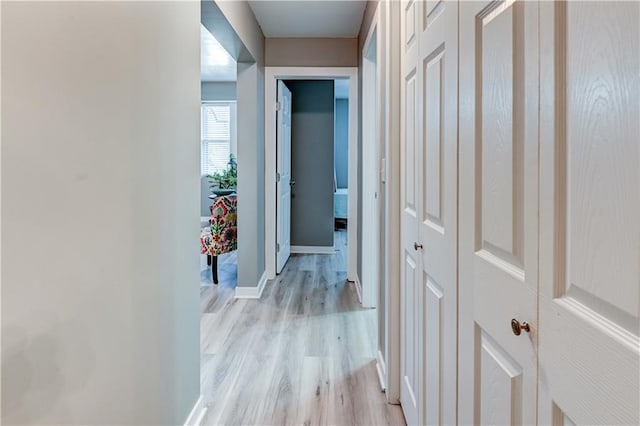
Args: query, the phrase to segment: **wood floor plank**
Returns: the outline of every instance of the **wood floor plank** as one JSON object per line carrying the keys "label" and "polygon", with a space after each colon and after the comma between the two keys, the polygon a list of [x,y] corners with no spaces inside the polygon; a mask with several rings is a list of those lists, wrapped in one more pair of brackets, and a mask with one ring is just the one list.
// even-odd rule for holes
{"label": "wood floor plank", "polygon": [[405,425],[400,406],[389,405],[380,389],[375,364],[376,310],[361,308],[353,284],[346,281],[346,231],[339,231],[335,238],[336,253],[332,255],[293,255],[281,274],[267,285],[260,300],[237,300],[227,286],[212,287],[201,291],[202,392],[208,409],[203,425]]}

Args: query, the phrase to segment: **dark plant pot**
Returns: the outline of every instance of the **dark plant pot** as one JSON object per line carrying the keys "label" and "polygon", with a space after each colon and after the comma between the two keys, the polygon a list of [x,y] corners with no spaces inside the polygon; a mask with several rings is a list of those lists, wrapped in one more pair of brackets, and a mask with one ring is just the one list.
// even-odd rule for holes
{"label": "dark plant pot", "polygon": [[217,188],[212,190],[212,192],[218,196],[224,196],[232,194],[236,192],[236,189],[234,188],[224,189],[220,189]]}

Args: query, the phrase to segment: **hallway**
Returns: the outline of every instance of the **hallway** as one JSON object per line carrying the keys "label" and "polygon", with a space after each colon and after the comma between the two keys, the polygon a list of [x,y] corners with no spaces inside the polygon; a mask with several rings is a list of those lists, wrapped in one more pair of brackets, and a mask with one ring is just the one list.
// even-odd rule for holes
{"label": "hallway", "polygon": [[400,406],[388,405],[380,388],[375,365],[375,309],[361,309],[354,286],[346,281],[346,231],[336,232],[336,253],[332,255],[295,255],[291,257],[282,274],[268,283],[260,300],[234,300],[232,290],[207,295],[207,300],[202,300],[201,339],[202,353],[201,388],[208,410],[203,424],[271,424],[342,425],[405,424]]}

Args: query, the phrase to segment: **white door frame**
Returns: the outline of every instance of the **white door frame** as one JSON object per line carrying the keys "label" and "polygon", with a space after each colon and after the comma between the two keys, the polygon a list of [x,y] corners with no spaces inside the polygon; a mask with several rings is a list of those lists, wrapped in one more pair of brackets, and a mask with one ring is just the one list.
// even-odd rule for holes
{"label": "white door frame", "polygon": [[333,80],[337,78],[349,78],[349,106],[348,179],[348,268],[347,279],[359,285],[357,273],[357,173],[358,167],[357,144],[359,130],[358,125],[358,67],[265,67],[265,260],[267,279],[274,279],[276,275],[276,144],[276,106],[277,80]]}
{"label": "white door frame", "polygon": [[[362,277],[360,277],[362,288],[362,306],[367,307],[377,307],[380,281],[380,254],[379,221],[380,213],[379,198],[370,199],[372,192],[380,193],[380,172],[379,168],[381,129],[380,96],[381,90],[379,82],[380,70],[379,64],[380,48],[378,41],[378,13],[377,8],[362,49],[362,141],[362,193],[363,200],[362,223]],[[375,62],[370,59],[372,46],[375,48]]]}
{"label": "white door frame", "polygon": [[400,350],[401,338],[400,299],[401,257],[400,230],[400,218],[402,209],[400,203],[401,181],[401,150],[400,145],[402,116],[401,89],[402,74],[401,69],[401,16],[404,11],[403,2],[393,1],[385,1],[378,4],[379,15],[377,17],[379,54],[378,58],[380,75],[383,87],[379,94],[384,125],[381,133],[384,143],[386,197],[384,206],[386,219],[385,230],[385,246],[386,258],[381,260],[385,262],[385,330],[378,330],[385,335],[384,353],[378,353],[378,366],[385,380],[385,391],[388,403],[399,405],[401,381]]}

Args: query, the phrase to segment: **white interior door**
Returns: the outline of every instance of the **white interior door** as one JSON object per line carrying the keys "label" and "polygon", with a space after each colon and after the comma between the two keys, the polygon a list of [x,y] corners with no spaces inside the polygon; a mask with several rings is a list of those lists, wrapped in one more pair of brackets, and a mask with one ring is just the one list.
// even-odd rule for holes
{"label": "white interior door", "polygon": [[455,1],[435,2],[409,1],[403,9],[403,107],[403,117],[402,238],[403,266],[402,277],[402,380],[401,401],[408,424],[455,424],[456,420],[457,236],[457,42],[458,5]]}
{"label": "white interior door", "polygon": [[[465,2],[460,4],[460,203],[459,246],[460,302],[460,347],[459,424],[515,425],[536,423],[537,403],[537,374],[538,204],[538,71],[538,3],[525,1]],[[512,319],[529,325],[529,332],[515,324],[516,334],[512,328]]]}
{"label": "white interior door", "polygon": [[422,258],[419,279],[422,288],[423,332],[423,409],[422,424],[437,425],[456,423],[457,311],[457,185],[458,140],[457,129],[458,118],[457,99],[458,72],[458,1],[428,1],[422,3],[417,19],[419,38],[417,115],[422,126],[417,132],[415,155],[418,161],[416,177],[416,189],[420,192],[419,231]]}
{"label": "white interior door", "polygon": [[291,92],[281,80],[277,81],[277,97],[278,101],[277,122],[277,214],[276,222],[277,230],[277,245],[276,249],[277,263],[277,273],[280,273],[290,256],[291,248],[291,184],[292,186],[291,176]]}
{"label": "white interior door", "polygon": [[416,153],[416,146],[420,138],[421,119],[417,110],[419,92],[418,83],[418,39],[417,35],[418,19],[422,4],[413,0],[403,2],[401,25],[402,55],[401,122],[401,208],[401,251],[401,379],[400,400],[405,418],[408,425],[420,424],[420,408],[422,404],[422,315],[423,311],[421,279],[422,257],[418,251],[419,237],[418,214],[421,210],[420,201],[420,191],[416,188],[419,163]]}
{"label": "white interior door", "polygon": [[637,138],[640,133],[640,2],[541,2],[541,115],[540,291],[540,424],[640,424],[640,337],[640,145]]}

